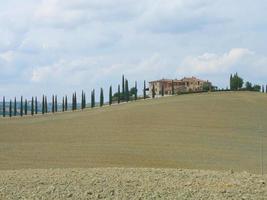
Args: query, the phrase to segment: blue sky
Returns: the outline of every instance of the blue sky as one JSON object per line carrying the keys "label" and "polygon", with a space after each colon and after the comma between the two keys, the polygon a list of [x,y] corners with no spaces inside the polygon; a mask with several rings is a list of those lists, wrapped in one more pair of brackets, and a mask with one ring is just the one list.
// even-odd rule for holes
{"label": "blue sky", "polygon": [[123,72],[132,83],[137,80],[141,86],[143,79],[150,80],[162,78],[180,78],[186,76],[195,76],[212,81],[216,85],[225,88],[228,84],[229,74],[237,71],[244,78],[258,84],[267,84],[267,43],[266,39],[267,31],[267,1],[263,0],[166,0],[144,0],[140,1],[130,0],[18,0],[0,0],[0,96],[4,95],[8,98],[22,95],[26,97],[35,96],[40,96],[44,93],[48,95],[55,93],[59,95],[70,94],[75,90],[80,92],[83,88],[87,93],[93,88],[105,87],[106,91],[111,83],[116,88]]}

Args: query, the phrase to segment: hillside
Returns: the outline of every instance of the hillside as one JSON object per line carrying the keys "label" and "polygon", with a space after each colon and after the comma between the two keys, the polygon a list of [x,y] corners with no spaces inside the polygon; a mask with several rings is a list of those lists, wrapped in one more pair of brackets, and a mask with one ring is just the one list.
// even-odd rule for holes
{"label": "hillside", "polygon": [[267,167],[267,94],[243,92],[238,93],[226,92],[228,93],[214,93],[185,95],[141,101],[101,108],[89,109],[82,111],[63,113],[52,115],[6,119],[0,118],[0,170],[30,168],[75,168],[108,167],[130,167],[177,168],[223,170],[246,171],[253,173],[261,173],[261,140],[263,148],[263,164]]}

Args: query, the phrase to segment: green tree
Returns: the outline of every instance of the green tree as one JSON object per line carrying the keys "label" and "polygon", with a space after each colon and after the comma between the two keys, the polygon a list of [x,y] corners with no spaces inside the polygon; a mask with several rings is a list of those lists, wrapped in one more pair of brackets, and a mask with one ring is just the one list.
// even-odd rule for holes
{"label": "green tree", "polygon": [[95,106],[95,90],[93,89],[91,93],[91,108],[94,108]]}
{"label": "green tree", "polygon": [[265,93],[264,86],[263,84],[262,87],[262,93]]}
{"label": "green tree", "polygon": [[143,98],[146,99],[146,81],[144,81],[143,95]]}
{"label": "green tree", "polygon": [[109,91],[109,105],[112,105],[112,95],[113,97],[112,92],[112,86],[110,86]]}
{"label": "green tree", "polygon": [[55,111],[55,102],[54,95],[52,95],[52,113],[56,112]]}
{"label": "green tree", "polygon": [[34,98],[32,96],[31,107],[31,115],[34,115]]}
{"label": "green tree", "polygon": [[36,96],[35,99],[35,114],[38,114],[38,101]]}
{"label": "green tree", "polygon": [[242,88],[244,83],[243,79],[241,77],[240,78],[236,72],[233,77],[231,74],[232,78],[230,76],[230,86],[231,90],[238,90]]}
{"label": "green tree", "polygon": [[129,99],[129,90],[128,81],[126,78],[125,83],[125,99],[128,103]]}
{"label": "green tree", "polygon": [[251,83],[247,81],[245,84],[245,86],[246,90],[250,91],[254,89],[253,88],[252,83]]}
{"label": "green tree", "polygon": [[104,104],[104,99],[103,88],[101,88],[100,93],[100,106],[101,108]]}
{"label": "green tree", "polygon": [[120,104],[121,96],[120,89],[120,85],[118,85],[118,94],[117,92],[118,96],[118,104]]}
{"label": "green tree", "polygon": [[125,96],[125,79],[123,74],[122,79],[122,96],[121,100],[123,100],[124,102]]}
{"label": "green tree", "polygon": [[65,108],[64,96],[62,98],[62,112],[66,111],[65,110],[64,106]]}
{"label": "green tree", "polygon": [[137,99],[138,90],[137,87],[137,81],[135,81],[135,92],[134,94],[135,98],[135,102]]}
{"label": "green tree", "polygon": [[25,103],[24,110],[25,108],[24,112],[24,115],[27,115],[28,107],[27,99],[25,99]]}
{"label": "green tree", "polygon": [[65,96],[65,109],[64,107],[65,111],[68,111],[68,99],[66,94]]}
{"label": "green tree", "polygon": [[4,112],[6,111],[5,104],[5,97],[3,97],[3,116],[4,118],[6,113]]}
{"label": "green tree", "polygon": [[43,94],[42,101],[42,114],[46,113],[45,112],[45,98]]}
{"label": "green tree", "polygon": [[23,97],[21,95],[20,108],[20,115],[22,118],[23,114]]}
{"label": "green tree", "polygon": [[47,96],[45,96],[45,113],[48,113],[48,109]]}
{"label": "green tree", "polygon": [[57,96],[56,94],[55,96],[55,112],[59,111],[58,110]]}
{"label": "green tree", "polygon": [[14,116],[17,116],[17,103],[16,98],[15,96],[14,103]]}
{"label": "green tree", "polygon": [[10,99],[9,108],[9,117],[12,117],[12,101]]}

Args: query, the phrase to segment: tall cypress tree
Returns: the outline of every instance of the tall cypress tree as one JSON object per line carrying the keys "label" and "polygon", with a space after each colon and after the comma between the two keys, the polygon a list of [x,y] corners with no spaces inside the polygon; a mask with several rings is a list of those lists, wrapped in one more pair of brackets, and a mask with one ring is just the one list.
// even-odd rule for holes
{"label": "tall cypress tree", "polygon": [[48,113],[48,109],[47,96],[45,96],[45,113]]}
{"label": "tall cypress tree", "polygon": [[74,98],[74,94],[72,94],[72,111],[74,111],[74,103],[75,99]]}
{"label": "tall cypress tree", "polygon": [[35,114],[38,114],[38,104],[37,95],[35,98]]}
{"label": "tall cypress tree", "polygon": [[125,98],[128,103],[129,100],[129,90],[128,81],[126,78],[125,85]]}
{"label": "tall cypress tree", "polygon": [[155,98],[155,86],[153,82],[152,91],[152,98]]}
{"label": "tall cypress tree", "polygon": [[21,95],[20,108],[20,115],[22,118],[23,114],[23,97]]}
{"label": "tall cypress tree", "polygon": [[24,112],[24,115],[27,115],[28,107],[27,99],[25,99],[25,103],[24,110],[25,108]]}
{"label": "tall cypress tree", "polygon": [[146,81],[144,81],[143,95],[143,98],[146,99]]}
{"label": "tall cypress tree", "polygon": [[83,99],[84,101],[83,100],[84,106],[84,110],[86,107],[86,93],[84,91],[84,95]]}
{"label": "tall cypress tree", "polygon": [[265,93],[264,86],[263,84],[262,87],[262,93]]}
{"label": "tall cypress tree", "polygon": [[66,111],[65,110],[64,106],[65,108],[64,96],[62,98],[62,112]]}
{"label": "tall cypress tree", "polygon": [[17,116],[17,103],[16,98],[15,96],[14,103],[14,116]]}
{"label": "tall cypress tree", "polygon": [[6,113],[4,112],[6,111],[5,104],[5,97],[3,97],[3,116],[4,118]]}
{"label": "tall cypress tree", "polygon": [[84,97],[83,92],[82,90],[81,101],[81,108],[83,111],[84,106],[83,108],[84,104],[84,98],[83,100]]}
{"label": "tall cypress tree", "polygon": [[54,113],[55,109],[55,104],[54,95],[52,95],[52,113]]}
{"label": "tall cypress tree", "polygon": [[109,91],[109,105],[112,105],[112,86],[110,86]]}
{"label": "tall cypress tree", "polygon": [[174,81],[172,79],[172,95],[174,95]]}
{"label": "tall cypress tree", "polygon": [[100,106],[101,108],[104,104],[104,99],[103,88],[101,88],[100,93]]}
{"label": "tall cypress tree", "polygon": [[91,108],[93,108],[93,91],[91,91]]}
{"label": "tall cypress tree", "polygon": [[34,98],[32,96],[31,107],[31,115],[34,115]]}
{"label": "tall cypress tree", "polygon": [[122,79],[122,101],[124,101],[125,97],[125,79],[123,74]]}
{"label": "tall cypress tree", "polygon": [[118,104],[120,104],[121,99],[120,86],[119,84],[118,86]]}
{"label": "tall cypress tree", "polygon": [[46,113],[45,112],[45,98],[43,94],[42,101],[42,114]]}
{"label": "tall cypress tree", "polygon": [[9,106],[9,117],[12,117],[12,101],[10,99]]}
{"label": "tall cypress tree", "polygon": [[68,105],[67,94],[65,97],[65,111],[68,111]]}
{"label": "tall cypress tree", "polygon": [[135,92],[134,97],[135,95],[135,102],[137,99],[137,91],[138,93],[137,86],[137,81],[135,81]]}
{"label": "tall cypress tree", "polygon": [[58,110],[57,96],[56,94],[55,96],[55,112],[59,111]]}

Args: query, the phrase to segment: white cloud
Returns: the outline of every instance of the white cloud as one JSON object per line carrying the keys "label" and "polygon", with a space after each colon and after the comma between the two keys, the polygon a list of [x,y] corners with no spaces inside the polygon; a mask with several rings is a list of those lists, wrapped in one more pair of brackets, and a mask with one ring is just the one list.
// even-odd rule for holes
{"label": "white cloud", "polygon": [[189,56],[185,58],[181,65],[181,67],[178,67],[177,70],[180,73],[186,73],[191,72],[198,74],[215,74],[228,72],[231,68],[232,67],[240,62],[244,57],[253,55],[254,53],[251,51],[247,49],[239,48],[235,48],[233,49],[232,49],[227,53],[220,55],[212,53],[204,53],[203,55],[197,56]]}

